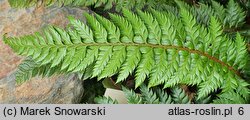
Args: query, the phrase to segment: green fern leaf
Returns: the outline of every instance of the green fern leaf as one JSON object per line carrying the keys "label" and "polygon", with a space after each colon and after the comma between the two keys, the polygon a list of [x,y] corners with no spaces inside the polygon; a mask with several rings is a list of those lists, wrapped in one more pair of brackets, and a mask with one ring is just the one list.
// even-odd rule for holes
{"label": "green fern leaf", "polygon": [[164,78],[164,73],[167,69],[167,60],[166,62],[167,56],[166,51],[165,51],[161,49],[155,49],[154,54],[155,52],[155,64],[156,64],[154,68],[153,66],[152,73],[153,74],[150,74],[149,88],[150,87],[156,86],[162,84],[165,80],[166,82],[165,76]]}
{"label": "green fern leaf", "polygon": [[29,58],[27,58],[19,65],[17,70],[15,74],[16,74],[16,82],[17,84],[21,84],[25,82],[31,78],[32,76],[33,78],[33,73],[34,71],[32,70],[36,69],[34,68],[38,66],[38,64],[34,62],[34,60],[28,57]]}
{"label": "green fern leaf", "polygon": [[[64,72],[78,72],[88,74],[83,78],[98,77],[99,80],[103,78],[118,75],[116,82],[122,82],[130,75],[135,75],[135,86],[136,88],[147,82],[149,87],[162,84],[164,88],[173,87],[179,84],[194,85],[198,86],[198,98],[202,98],[220,89],[223,91],[238,91],[237,93],[246,100],[249,88],[247,84],[243,84],[242,79],[239,74],[240,70],[246,66],[248,56],[246,46],[239,34],[234,38],[230,39],[223,32],[221,24],[217,18],[212,16],[208,28],[198,23],[195,19],[190,10],[184,9],[180,10],[179,17],[174,15],[174,13],[159,12],[154,10],[147,12],[138,11],[136,14],[124,9],[123,13],[125,17],[113,14],[110,14],[110,20],[101,17],[97,15],[95,16],[85,14],[87,20],[86,24],[69,17],[71,27],[65,30],[55,27],[49,27],[41,34],[30,35],[18,38],[6,38],[4,35],[4,42],[10,46],[16,53],[26,56],[31,56],[34,61],[40,65],[48,65],[47,68],[56,68]],[[142,31],[132,26],[136,23],[144,29]],[[141,36],[140,41],[136,40],[136,36]],[[237,88],[241,88],[239,91]]]}
{"label": "green fern leaf", "polygon": [[148,30],[148,40],[147,42],[151,44],[161,44],[161,30],[158,23],[150,13],[143,13],[142,11],[138,11],[138,15],[139,15],[146,25]]}
{"label": "green fern leaf", "polygon": [[237,33],[235,41],[236,47],[235,52],[239,54],[236,54],[234,64],[233,62],[234,67],[236,65],[238,65],[237,69],[242,69],[247,63],[247,59],[248,61],[247,57],[244,56],[248,56],[247,50],[246,50],[247,48],[245,47],[246,45],[243,38],[241,37],[239,33]]}
{"label": "green fern leaf", "polygon": [[128,20],[131,24],[133,28],[134,34],[134,42],[137,43],[145,43],[147,40],[148,35],[148,31],[146,26],[142,20],[137,16],[133,13],[126,9],[123,9],[123,14]]}
{"label": "green fern leaf", "polygon": [[180,79],[178,79],[178,76],[175,76],[176,71],[178,71],[178,68],[179,58],[177,50],[173,49],[168,49],[170,50],[167,50],[168,55],[167,57],[168,61],[168,65],[166,74],[164,76],[164,88],[172,87],[179,83],[180,83]]}
{"label": "green fern leaf", "polygon": [[142,98],[132,90],[130,90],[124,87],[122,87],[122,89],[127,99],[128,104],[142,104]]}
{"label": "green fern leaf", "polygon": [[115,6],[116,11],[120,11],[123,9],[121,8],[134,9],[153,8],[158,8],[159,10],[163,10],[167,4],[173,4],[173,0],[167,0],[169,1],[161,0],[119,0],[44,0],[40,1],[34,0],[8,0],[11,6],[13,7],[20,8],[24,8],[33,6],[37,5],[38,6],[42,5],[43,6],[49,6],[53,5],[62,6],[94,6],[95,8],[100,7],[104,7],[104,10],[108,10],[112,8]]}
{"label": "green fern leaf", "polygon": [[215,14],[219,19],[221,23],[222,23],[226,16],[226,9],[221,5],[217,2],[212,0],[212,8],[214,9],[215,13]]}
{"label": "green fern leaf", "polygon": [[207,96],[204,98],[197,99],[197,96],[195,99],[194,103],[197,104],[207,104],[211,103],[212,97],[211,96]]}
{"label": "green fern leaf", "polygon": [[[89,27],[78,20],[74,19],[73,17],[69,17],[69,20],[71,24],[75,29],[79,35],[80,35],[83,40],[83,42],[87,43],[91,43],[94,42],[93,33],[91,29]],[[71,41],[70,41],[66,43],[71,43]],[[67,38],[66,40],[68,41]]]}
{"label": "green fern leaf", "polygon": [[139,48],[130,46],[128,47],[127,48],[127,54],[126,58],[127,58],[122,66],[120,71],[116,82],[118,83],[119,82],[124,81],[131,73],[132,75],[132,73],[138,65],[140,61],[141,57],[141,54]]}
{"label": "green fern leaf", "polygon": [[177,27],[170,24],[173,22],[169,19],[167,15],[163,14],[160,12],[153,10],[152,11],[152,12],[157,19],[156,19],[158,22],[160,26],[161,30],[162,38],[161,36],[162,41],[161,39],[161,44],[166,45],[170,45],[174,43],[173,39],[174,40],[176,36],[176,31],[175,27]]}
{"label": "green fern leaf", "polygon": [[159,98],[157,98],[157,95],[151,90],[144,85],[141,85],[140,89],[141,91],[142,99],[144,103],[149,104],[155,104],[159,103]]}
{"label": "green fern leaf", "polygon": [[[199,32],[198,28],[199,26],[194,25],[197,23],[193,16],[186,10],[185,9],[181,9],[180,14],[181,17],[184,24],[185,30],[186,31],[188,36],[186,36],[186,40],[188,41],[186,45],[186,47],[191,48],[189,49],[194,49],[195,46],[193,45],[197,45],[199,41],[198,40]],[[190,41],[192,42],[189,42]]]}
{"label": "green fern leaf", "polygon": [[112,50],[114,50],[113,54],[110,59],[110,60],[107,65],[102,72],[98,79],[101,79],[106,77],[110,77],[116,73],[121,66],[125,59],[126,55],[126,51],[125,47],[116,47]]}
{"label": "green fern leaf", "polygon": [[99,22],[104,26],[108,33],[108,42],[113,43],[121,42],[119,41],[120,39],[120,30],[111,22],[107,19],[100,16],[101,15],[96,14],[96,17]]}
{"label": "green fern leaf", "polygon": [[75,49],[73,48],[68,48],[67,52],[63,61],[62,64],[61,70],[65,70],[70,64],[73,57],[75,53]]}
{"label": "green fern leaf", "polygon": [[59,74],[64,71],[59,71],[58,68],[54,67],[50,67],[52,66],[50,64],[42,65],[42,66],[38,63],[35,62],[31,57],[27,57],[18,67],[18,68],[15,72],[16,80],[16,84],[20,85],[21,84],[29,80],[33,77],[38,76],[45,77],[49,77],[55,74]]}
{"label": "green fern leaf", "polygon": [[175,0],[175,2],[178,6],[180,8],[187,9],[185,10],[190,10],[191,9],[190,5],[187,4],[189,3],[183,2],[185,1]]}
{"label": "green fern leaf", "polygon": [[98,56],[99,49],[97,48],[99,47],[92,46],[91,47],[87,47],[86,51],[87,51],[85,58],[80,62],[82,63],[78,65],[80,66],[77,66],[73,72],[82,71],[84,70],[89,66],[94,63]]}
{"label": "green fern leaf", "polygon": [[67,71],[71,71],[75,69],[76,67],[80,65],[82,60],[85,58],[85,53],[86,55],[85,50],[86,52],[86,47],[79,47],[75,48],[76,50],[76,51],[74,55],[71,59],[72,59]]}
{"label": "green fern leaf", "polygon": [[106,43],[107,41],[107,32],[103,25],[94,18],[94,16],[84,13],[85,16],[88,22],[90,27],[91,27],[94,32],[95,42],[100,43]]}
{"label": "green fern leaf", "polygon": [[245,104],[246,101],[238,94],[232,91],[229,91],[225,93],[219,95],[219,98],[214,100],[213,103],[218,104]]}
{"label": "green fern leaf", "polygon": [[111,99],[113,98],[102,96],[104,97],[98,96],[100,97],[96,97],[94,100],[95,103],[100,104],[118,104],[118,101],[116,100]]}
{"label": "green fern leaf", "polygon": [[[222,86],[223,78],[222,78],[218,75],[220,74],[216,72],[212,72],[210,76],[207,78],[211,78],[210,79],[200,84],[199,87],[200,88],[198,92],[198,99],[203,98],[206,96],[208,96],[209,93],[213,92]],[[215,64],[214,66],[216,66]]]}
{"label": "green fern leaf", "polygon": [[104,69],[108,63],[109,59],[110,60],[112,53],[112,49],[114,49],[110,46],[102,46],[104,47],[100,47],[99,50],[100,51],[98,55],[98,57],[96,61],[96,64],[93,71],[93,76],[91,77],[95,77],[99,75]]}
{"label": "green fern leaf", "polygon": [[130,43],[132,42],[134,36],[133,29],[133,28],[130,22],[124,18],[117,15],[111,14],[110,13],[111,20],[115,23],[113,24],[117,25],[121,32],[121,38],[120,40],[121,42]]}
{"label": "green fern leaf", "polygon": [[160,89],[161,88],[158,88],[155,90],[157,95],[159,99],[159,104],[172,104],[173,102],[171,95],[168,95],[165,91]]}
{"label": "green fern leaf", "polygon": [[155,61],[154,62],[153,56],[154,58],[154,54],[153,50],[147,47],[148,48],[144,47],[146,48],[141,48],[142,58],[141,62],[140,62],[136,71],[135,86],[136,88],[140,86],[149,75],[151,71]]}
{"label": "green fern leaf", "polygon": [[172,97],[176,104],[189,104],[190,102],[189,98],[188,97],[184,91],[183,89],[176,87],[175,87],[171,89],[172,91]]}
{"label": "green fern leaf", "polygon": [[236,93],[240,95],[247,101],[249,101],[250,99],[250,89],[249,88],[250,84],[245,81],[241,80],[242,81],[237,81],[238,83],[237,82],[238,85],[236,91]]}
{"label": "green fern leaf", "polygon": [[227,12],[226,16],[224,20],[224,23],[228,23],[229,25],[227,26],[231,27],[233,26],[238,27],[243,25],[244,23],[244,21],[246,14],[240,6],[240,5],[233,0],[229,0],[229,2],[227,6],[226,12]]}

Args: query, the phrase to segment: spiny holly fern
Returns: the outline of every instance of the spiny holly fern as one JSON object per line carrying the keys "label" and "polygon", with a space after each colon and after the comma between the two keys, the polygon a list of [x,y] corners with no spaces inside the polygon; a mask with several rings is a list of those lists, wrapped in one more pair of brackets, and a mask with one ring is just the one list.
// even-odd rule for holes
{"label": "spiny holly fern", "polygon": [[[244,23],[245,22],[246,12],[242,9],[238,3],[233,0],[229,0],[229,1],[225,7],[217,2],[212,0],[211,5],[200,3],[196,6],[191,6],[184,2],[183,2],[176,0],[176,4],[177,3],[179,7],[187,9],[191,11],[192,13],[196,18],[198,22],[203,24],[205,25],[209,25],[210,16],[215,16],[222,24],[223,22],[223,26],[225,29],[241,27]],[[168,10],[172,10],[174,9],[170,9]]]}
{"label": "spiny holly fern", "polygon": [[[139,93],[137,93],[133,90],[131,88],[131,90],[125,87],[122,87],[122,90],[127,100],[127,103],[130,104],[206,104],[211,102],[212,98],[211,96],[205,97],[207,98],[197,99],[192,99],[192,101],[185,91],[182,88],[178,87],[177,86],[169,89],[171,91],[169,92],[165,91],[167,90],[163,90],[159,87],[154,88],[150,88],[150,89],[144,85],[142,85],[141,87],[140,85],[140,89]],[[116,104],[119,102],[109,97],[101,96],[95,98],[95,103],[102,104]],[[216,101],[215,101],[215,103],[220,103]]]}
{"label": "spiny holly fern", "polygon": [[114,5],[116,9],[118,11],[119,11],[124,7],[130,9],[134,9],[134,8],[138,9],[142,9],[146,7],[153,8],[164,9],[164,7],[168,4],[174,3],[172,2],[175,0],[8,0],[11,6],[13,7],[17,7],[21,8],[28,7],[36,5],[44,5],[48,6],[51,5],[68,6],[68,5],[75,6],[92,6],[97,7],[104,6],[104,9],[111,9]]}
{"label": "spiny holly fern", "polygon": [[9,0],[10,5],[13,7],[22,7],[20,8],[27,7],[41,4],[46,5],[51,5],[56,4],[60,6],[65,5],[65,6],[69,5],[78,6],[90,6],[92,5],[96,7],[104,6],[104,9],[111,9],[114,5],[116,9],[116,11],[121,11],[122,8],[133,9],[138,9],[153,8],[159,10],[167,11],[171,11],[175,13],[175,14],[179,14],[178,13],[177,7],[172,6],[175,2],[179,7],[184,8],[190,10],[192,14],[196,17],[197,21],[206,25],[208,25],[209,24],[210,16],[216,16],[219,20],[219,21],[223,23],[223,27],[227,28],[235,28],[240,27],[244,24],[244,20],[246,16],[246,14],[239,4],[233,0],[229,0],[228,4],[225,7],[217,2],[212,0],[210,5],[200,3],[194,6],[191,6],[185,2],[177,0]]}
{"label": "spiny holly fern", "polygon": [[[127,100],[128,105],[129,104],[187,104],[191,103],[188,96],[186,94],[183,89],[177,87],[171,88],[171,92],[169,93],[159,88],[154,89],[150,89],[148,88],[144,85],[143,84],[140,88],[140,94],[135,93],[133,90],[129,90],[128,88],[124,87],[122,89]],[[104,97],[106,96],[100,97],[100,96],[95,98],[95,103],[102,104],[117,104],[118,102],[117,100],[113,100],[109,97]]]}
{"label": "spiny holly fern", "polygon": [[118,104],[118,101],[117,100],[113,100],[111,97],[99,96],[98,98],[97,96],[94,100],[96,104]]}
{"label": "spiny holly fern", "polygon": [[[71,27],[65,30],[55,27],[48,27],[43,33],[39,33],[18,38],[4,38],[4,42],[10,46],[14,51],[21,55],[30,56],[40,66],[45,66],[58,71],[69,72],[79,72],[87,74],[86,78],[91,77],[96,77],[100,80],[106,77],[110,77],[118,74],[117,83],[125,80],[130,75],[135,75],[135,88],[147,82],[149,87],[162,85],[166,88],[175,86],[179,84],[185,84],[191,86],[198,86],[198,99],[206,97],[210,94],[219,90],[222,90],[215,101],[227,100],[231,103],[246,103],[249,98],[249,84],[240,77],[240,71],[246,64],[248,56],[246,45],[242,37],[238,33],[235,39],[231,39],[227,35],[223,34],[222,27],[218,19],[211,15],[209,27],[205,27],[197,22],[194,16],[185,8],[180,9],[179,16],[169,12],[160,12],[152,9],[150,12],[143,12],[139,10],[135,13],[125,9],[123,11],[123,17],[115,14],[110,14],[110,20],[97,15],[93,16],[88,14],[84,14],[87,20],[86,24],[71,17],[69,18]],[[230,95],[237,95],[237,99],[232,98]]]}

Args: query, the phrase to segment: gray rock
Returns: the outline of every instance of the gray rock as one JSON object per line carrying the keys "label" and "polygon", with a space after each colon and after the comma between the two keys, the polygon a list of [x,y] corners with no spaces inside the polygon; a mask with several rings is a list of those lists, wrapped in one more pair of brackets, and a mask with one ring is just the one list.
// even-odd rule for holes
{"label": "gray rock", "polygon": [[[11,103],[28,104],[32,104],[36,103],[43,104],[65,104],[80,103],[82,97],[84,92],[83,84],[82,80],[78,79],[77,75],[74,74],[61,76],[55,76],[51,78],[34,78],[31,80],[19,86],[16,86],[15,85],[15,75],[14,73],[5,78],[0,80],[1,81],[8,81],[8,84],[2,84],[0,87],[1,94],[0,99],[0,103],[11,104]],[[10,89],[6,90],[6,88],[13,88],[15,89]],[[11,86],[15,86],[15,87],[9,87]]]}
{"label": "gray rock", "polygon": [[44,103],[48,104],[49,103],[62,104],[69,103],[67,104],[74,103],[80,103],[84,92],[83,83],[83,81],[79,79],[77,75],[70,75],[66,76],[62,76],[57,79],[56,82],[51,89],[50,93],[47,95],[46,96],[44,100],[39,101],[39,103]]}
{"label": "gray rock", "polygon": [[14,98],[15,100],[14,93],[13,95],[15,88],[15,75],[13,74],[10,75],[2,79],[0,79],[0,103],[14,103]]}

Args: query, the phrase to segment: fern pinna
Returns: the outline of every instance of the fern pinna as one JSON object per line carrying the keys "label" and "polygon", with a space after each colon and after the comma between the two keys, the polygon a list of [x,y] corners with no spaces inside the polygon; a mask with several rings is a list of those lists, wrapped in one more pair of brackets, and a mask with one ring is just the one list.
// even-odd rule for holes
{"label": "fern pinna", "polygon": [[216,17],[211,16],[209,27],[205,27],[201,24],[199,24],[189,10],[180,8],[178,16],[171,12],[161,12],[151,9],[149,13],[138,10],[135,14],[127,9],[122,10],[123,16],[110,13],[110,20],[97,15],[84,14],[88,23],[84,23],[71,17],[69,19],[71,26],[66,30],[56,27],[48,27],[44,32],[17,38],[10,37],[4,38],[4,42],[10,46],[14,51],[21,55],[30,56],[40,66],[46,66],[57,71],[70,72],[79,72],[85,74],[85,78],[96,77],[100,80],[118,74],[117,83],[125,80],[130,75],[134,75],[136,88],[144,83],[148,83],[148,87],[162,85],[166,88],[173,87],[179,84],[185,84],[189,86],[198,86],[197,99],[201,99],[206,97],[212,93],[216,92],[218,97],[213,101],[216,103],[223,101],[228,101],[228,103],[246,103],[249,99],[249,84],[240,77],[240,70],[245,66],[248,59],[248,55],[245,42],[238,33],[234,40],[224,34],[221,25]]}

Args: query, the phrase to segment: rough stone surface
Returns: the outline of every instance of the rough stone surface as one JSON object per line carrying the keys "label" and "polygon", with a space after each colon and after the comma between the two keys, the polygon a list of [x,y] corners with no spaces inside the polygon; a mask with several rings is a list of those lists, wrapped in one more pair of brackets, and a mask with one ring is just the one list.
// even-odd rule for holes
{"label": "rough stone surface", "polygon": [[83,20],[82,13],[87,10],[77,8],[57,7],[53,7],[43,8],[45,7],[22,9],[17,9],[11,8],[6,0],[0,0],[0,103],[78,103],[83,91],[82,85],[82,81],[78,80],[74,77],[59,76],[45,79],[38,78],[34,78],[30,81],[26,83],[19,86],[15,86],[15,77],[14,72],[16,68],[21,62],[23,58],[15,54],[8,46],[4,44],[1,37],[5,34],[8,36],[19,36],[32,33],[40,30],[49,24],[56,25],[61,27],[65,27],[68,23],[67,16],[72,15]]}
{"label": "rough stone surface", "polygon": [[[42,103],[47,104],[51,103],[58,104],[66,104],[79,103],[83,94],[84,91],[83,86],[83,81],[79,80],[77,76],[78,75],[68,75],[66,76],[54,77],[50,79],[36,80],[32,80],[32,81],[21,86],[16,88],[15,93],[15,103]],[[46,87],[44,89],[44,86],[48,86]],[[55,84],[50,84],[50,83],[54,83]]]}

